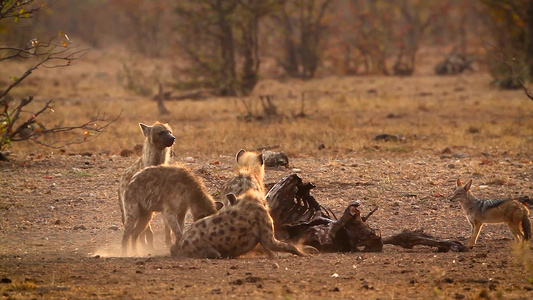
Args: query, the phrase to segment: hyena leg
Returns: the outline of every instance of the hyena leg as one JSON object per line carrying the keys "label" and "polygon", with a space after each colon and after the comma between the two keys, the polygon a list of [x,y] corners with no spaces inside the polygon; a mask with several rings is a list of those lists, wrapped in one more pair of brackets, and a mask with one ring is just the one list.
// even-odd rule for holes
{"label": "hyena leg", "polygon": [[178,222],[178,217],[175,213],[171,213],[164,210],[163,215],[170,228],[174,233],[175,237],[175,244],[179,243],[180,240],[183,233],[179,223]]}
{"label": "hyena leg", "polygon": [[129,209],[126,209],[124,215],[125,215],[124,222],[124,232],[122,240],[122,256],[127,256],[127,246],[129,238],[131,235],[137,222],[139,215],[137,208],[130,207]]}
{"label": "hyena leg", "polygon": [[483,225],[482,223],[471,222],[472,228],[472,233],[471,237],[469,241],[469,245],[468,245],[471,249],[475,245],[478,239],[480,232],[481,229]]}
{"label": "hyena leg", "polygon": [[153,250],[154,249],[153,240],[153,236],[154,236],[152,228],[150,223],[149,222],[146,228],[141,235],[141,240],[146,243],[147,249]]}
{"label": "hyena leg", "polygon": [[259,242],[267,252],[271,258],[276,256],[271,252],[273,251],[284,252],[288,252],[300,256],[307,256],[307,255],[298,250],[294,245],[279,241],[274,237],[273,230],[273,224],[271,224],[261,231]]}
{"label": "hyena leg", "polygon": [[170,227],[166,221],[166,219],[164,224],[165,238],[165,243],[167,247],[171,247],[172,244],[171,231]]}
{"label": "hyena leg", "polygon": [[200,258],[217,259],[222,257],[222,256],[218,250],[211,246],[210,246],[202,248],[198,253],[198,256],[196,257]]}
{"label": "hyena leg", "polygon": [[[132,249],[133,253],[136,253],[136,249],[137,239],[140,234],[144,232],[152,217],[153,212],[142,211],[144,212],[140,212],[138,220],[136,225],[132,232]],[[144,244],[143,242],[143,246],[147,246]]]}

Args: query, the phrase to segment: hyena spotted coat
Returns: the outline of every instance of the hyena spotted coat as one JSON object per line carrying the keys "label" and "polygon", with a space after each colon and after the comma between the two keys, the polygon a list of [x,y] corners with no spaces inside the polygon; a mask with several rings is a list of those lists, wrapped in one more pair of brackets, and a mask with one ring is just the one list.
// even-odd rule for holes
{"label": "hyena spotted coat", "polygon": [[221,194],[223,199],[221,199],[225,206],[229,204],[226,195],[233,194],[237,197],[245,193],[250,189],[256,190],[264,195],[265,194],[264,181],[264,166],[262,153],[258,154],[254,152],[246,151],[241,149],[236,156],[236,161],[239,168],[237,175],[228,181],[225,185]]}
{"label": "hyena spotted coat", "polygon": [[[134,175],[124,194],[123,211],[124,225],[125,229],[122,241],[122,255],[127,256],[127,246],[130,235],[132,240],[132,250],[136,253],[136,242],[139,235],[148,225],[152,217],[153,212],[162,212],[166,222],[174,233],[176,243],[180,241],[184,227],[185,214],[190,210],[194,220],[211,215],[217,211],[217,205],[213,199],[206,191],[202,181],[185,168],[178,166],[153,166],[144,169]],[[218,201],[219,206],[223,204]]]}
{"label": "hyena spotted coat", "polygon": [[234,194],[228,194],[229,202],[234,204],[215,214],[195,222],[184,234],[179,244],[175,244],[171,249],[172,256],[182,256],[196,258],[233,258],[245,254],[254,248],[257,244],[261,244],[270,257],[276,256],[272,251],[287,252],[301,256],[306,256],[293,245],[279,241],[274,236],[273,221],[268,212],[268,208],[264,194],[259,191],[251,189],[236,199]]}
{"label": "hyena spotted coat", "polygon": [[518,243],[523,243],[531,240],[531,223],[529,219],[529,211],[527,207],[517,199],[504,199],[482,200],[475,198],[471,191],[472,180],[469,180],[464,186],[459,178],[456,184],[456,189],[450,201],[459,201],[459,202],[471,226],[472,232],[468,244],[471,249],[476,243],[483,225],[489,223],[506,223],[510,230],[514,239]]}
{"label": "hyena spotted coat", "polygon": [[[169,125],[157,122],[151,126],[139,123],[139,125],[145,138],[141,157],[123,173],[120,180],[118,193],[119,197],[119,206],[121,210],[121,215],[124,216],[123,207],[123,202],[124,192],[134,174],[146,167],[150,166],[165,165],[169,163],[170,159],[170,147],[174,144],[175,138]],[[147,242],[149,247],[153,248],[153,233],[149,225],[143,235],[142,240]],[[165,227],[165,239],[167,246],[170,246],[171,241],[170,230],[166,224]],[[122,221],[124,225],[124,217]]]}

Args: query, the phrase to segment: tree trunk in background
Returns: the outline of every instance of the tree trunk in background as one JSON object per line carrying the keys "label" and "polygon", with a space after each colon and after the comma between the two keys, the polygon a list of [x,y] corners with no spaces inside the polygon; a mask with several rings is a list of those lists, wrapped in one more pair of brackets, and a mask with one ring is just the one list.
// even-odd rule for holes
{"label": "tree trunk in background", "polygon": [[526,38],[526,61],[529,66],[529,79],[530,81],[533,77],[533,1],[529,1],[528,4],[526,16],[527,27]]}
{"label": "tree trunk in background", "polygon": [[259,57],[258,32],[258,28],[259,16],[252,16],[243,26],[242,38],[243,40],[243,54],[244,58],[242,74],[242,90],[243,94],[248,95],[252,91],[258,80],[258,74],[260,62]]}

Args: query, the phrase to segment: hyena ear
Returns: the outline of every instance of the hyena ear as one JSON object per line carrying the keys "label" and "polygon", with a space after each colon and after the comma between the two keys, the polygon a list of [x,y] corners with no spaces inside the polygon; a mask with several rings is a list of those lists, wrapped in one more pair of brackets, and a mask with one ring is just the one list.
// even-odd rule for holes
{"label": "hyena ear", "polygon": [[231,194],[227,194],[226,197],[228,199],[230,206],[234,205],[237,201],[236,196],[234,194],[230,193]]}
{"label": "hyena ear", "polygon": [[244,149],[241,149],[236,155],[236,161],[239,162],[239,158],[246,152]]}
{"label": "hyena ear", "polygon": [[216,210],[218,211],[222,209],[224,206],[224,204],[223,203],[219,201],[215,201]]}
{"label": "hyena ear", "polygon": [[258,159],[260,163],[261,167],[264,163],[263,154],[263,152],[258,155]]}
{"label": "hyena ear", "polygon": [[463,186],[463,184],[461,180],[462,179],[457,179],[456,186],[458,188]]}
{"label": "hyena ear", "polygon": [[464,187],[465,191],[469,191],[471,187],[472,181],[472,179],[470,179],[466,184]]}
{"label": "hyena ear", "polygon": [[147,137],[150,135],[150,130],[151,132],[152,127],[144,124],[143,123],[139,123],[139,125],[142,131],[144,136]]}

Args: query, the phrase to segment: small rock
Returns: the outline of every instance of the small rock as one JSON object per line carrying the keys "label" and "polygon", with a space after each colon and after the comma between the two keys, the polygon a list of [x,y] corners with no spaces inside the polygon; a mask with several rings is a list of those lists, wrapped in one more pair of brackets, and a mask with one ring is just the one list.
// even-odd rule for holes
{"label": "small rock", "polygon": [[440,153],[445,154],[451,154],[452,152],[451,148],[450,147],[447,147]]}
{"label": "small rock", "polygon": [[325,145],[324,144],[320,144],[319,146],[318,144],[318,150],[320,150],[325,149]]}
{"label": "small rock", "polygon": [[301,171],[302,170],[298,168],[294,168],[290,170],[295,173],[300,173]]}
{"label": "small rock", "polygon": [[369,90],[368,88],[367,93],[372,94],[377,94],[378,90],[377,92],[377,89],[373,88],[370,89]]}
{"label": "small rock", "polygon": [[142,144],[136,144],[133,149],[133,152],[136,152],[134,153],[140,156],[142,154],[143,146]]}
{"label": "small rock", "polygon": [[85,152],[81,153],[81,156],[91,157],[93,154],[89,152]]}
{"label": "small rock", "polygon": [[192,157],[185,157],[183,160],[186,162],[191,163],[195,161],[196,160]]}
{"label": "small rock", "polygon": [[279,269],[279,267],[280,267],[278,263],[273,263],[272,266],[273,269]]}
{"label": "small rock", "polygon": [[457,152],[453,154],[452,153],[452,157],[460,159],[468,157],[469,156],[465,153],[458,151],[460,152]]}
{"label": "small rock", "polygon": [[12,283],[12,280],[10,278],[4,277],[0,280],[0,283],[9,284],[7,283]]}
{"label": "small rock", "polygon": [[283,167],[288,168],[289,166],[289,159],[287,155],[283,152],[264,151],[263,154],[263,161],[265,166],[268,167]]}
{"label": "small rock", "polygon": [[61,219],[60,221],[59,219],[55,221],[54,224],[55,225],[60,225],[61,223]]}
{"label": "small rock", "polygon": [[448,164],[447,167],[451,169],[455,168],[455,165],[453,164]]}
{"label": "small rock", "polygon": [[138,260],[134,263],[137,265],[144,265],[145,262],[141,260]]}
{"label": "small rock", "polygon": [[109,230],[118,231],[119,229],[120,228],[116,225],[112,225],[108,228]]}
{"label": "small rock", "polygon": [[340,289],[338,287],[335,287],[329,291],[333,292],[340,292]]}
{"label": "small rock", "polygon": [[101,257],[100,255],[95,255],[94,258],[97,259]]}
{"label": "small rock", "polygon": [[251,283],[255,283],[262,280],[261,279],[260,277],[253,276],[249,276],[245,278],[245,281]]}
{"label": "small rock", "polygon": [[233,281],[228,282],[230,283],[228,284],[237,285],[242,285],[244,283],[242,279],[237,279]]}
{"label": "small rock", "polygon": [[87,228],[83,225],[76,225],[78,226],[74,226],[73,229],[74,230],[86,230]]}
{"label": "small rock", "polygon": [[458,294],[456,293],[454,297],[456,298],[454,299],[465,299],[466,297],[466,296],[462,294]]}
{"label": "small rock", "polygon": [[128,157],[132,156],[134,152],[132,150],[128,149],[124,149],[120,152],[120,156],[123,157]]}

